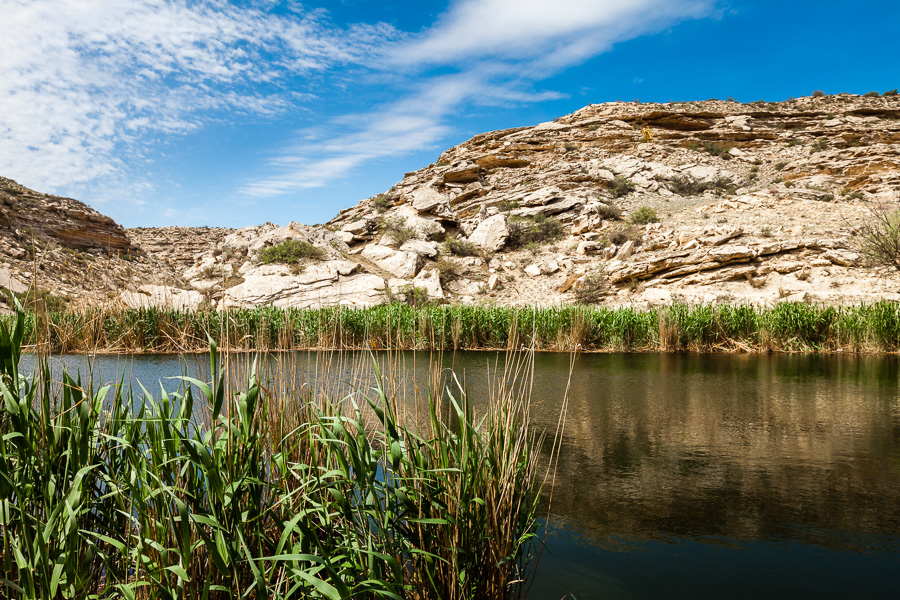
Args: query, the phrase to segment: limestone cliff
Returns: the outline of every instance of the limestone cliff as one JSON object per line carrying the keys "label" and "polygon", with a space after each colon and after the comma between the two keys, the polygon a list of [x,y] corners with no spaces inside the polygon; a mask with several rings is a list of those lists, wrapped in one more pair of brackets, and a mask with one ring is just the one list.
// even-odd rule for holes
{"label": "limestone cliff", "polygon": [[[136,269],[130,286],[114,299],[132,306],[158,303],[227,307],[272,304],[282,306],[371,305],[415,294],[442,302],[549,305],[574,302],[584,289],[595,288],[594,302],[647,305],[677,301],[774,303],[783,300],[843,303],[900,297],[900,276],[893,270],[868,264],[859,253],[859,228],[870,219],[873,205],[895,209],[900,201],[900,96],[867,97],[843,95],[795,99],[780,103],[717,101],[656,104],[612,103],[591,105],[552,122],[482,134],[442,153],[437,162],[410,173],[389,190],[347,208],[323,227],[263,225],[241,229],[175,228],[130,230],[131,238],[157,266],[153,288]],[[53,224],[56,243],[81,244],[92,235],[106,244],[105,251],[127,247],[127,238],[105,220],[71,217],[94,235]],[[318,257],[289,265],[260,261],[266,249],[289,239],[318,247]],[[28,251],[9,216],[4,237],[14,252]]]}
{"label": "limestone cliff", "polygon": [[[414,285],[434,300],[512,305],[572,303],[578,290],[591,282],[604,303],[733,302],[771,303],[786,299],[841,303],[898,297],[900,278],[893,270],[868,266],[859,253],[855,232],[869,218],[871,205],[895,207],[900,199],[900,97],[890,96],[874,98],[846,94],[773,103],[701,102],[656,104],[614,103],[592,105],[549,123],[481,134],[443,153],[436,163],[410,173],[388,191],[346,209],[326,225],[340,241],[340,255],[332,259],[355,264],[353,272],[341,276],[334,266],[256,267],[254,251],[236,253],[227,238],[197,261],[185,278],[202,290],[214,287],[196,268],[240,270],[245,283],[234,292],[219,284],[215,301],[224,305],[265,303],[304,306],[326,303],[367,304],[403,296]],[[272,232],[249,228],[242,237],[264,235],[273,243]],[[294,226],[281,229],[281,237],[302,236]],[[266,292],[248,294],[247,286]]]}
{"label": "limestone cliff", "polygon": [[[131,241],[125,229],[110,218],[74,199],[44,194],[29,189],[9,179],[0,177],[0,288],[21,294],[38,289],[31,297],[53,297],[56,308],[67,303],[93,304],[113,301],[123,289],[164,279],[175,280],[175,272],[158,264]],[[8,304],[7,294],[0,294],[0,302]]]}

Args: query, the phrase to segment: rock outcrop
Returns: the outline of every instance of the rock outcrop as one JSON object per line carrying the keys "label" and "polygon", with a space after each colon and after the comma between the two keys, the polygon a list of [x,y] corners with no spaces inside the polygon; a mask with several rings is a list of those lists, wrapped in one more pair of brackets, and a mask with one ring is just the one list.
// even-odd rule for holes
{"label": "rock outcrop", "polygon": [[[168,285],[174,290],[183,287],[174,270],[147,255],[131,239],[125,229],[108,217],[74,199],[43,194],[29,189],[9,179],[0,177],[0,289],[25,297],[46,299],[55,308],[72,305],[94,306],[116,302],[121,292],[148,285]],[[10,305],[8,294],[0,292],[0,304]]]}
{"label": "rock outcrop", "polygon": [[[678,301],[776,303],[784,299],[844,303],[899,297],[900,278],[894,270],[869,265],[860,253],[858,231],[871,217],[871,206],[900,207],[900,96],[866,97],[846,94],[773,103],[701,102],[650,104],[616,102],[589,106],[552,122],[481,134],[443,153],[437,162],[408,174],[390,190],[345,209],[324,227],[263,225],[241,229],[169,228],[124,231],[74,201],[42,196],[4,180],[0,219],[1,256],[9,256],[0,285],[27,284],[28,226],[43,240],[85,253],[135,257],[129,283],[103,287],[109,300],[129,305],[172,304],[183,306],[367,306],[413,295],[443,302],[479,302],[503,305],[549,305],[573,302],[584,285],[599,285],[609,304],[651,305]],[[292,264],[264,264],[264,249],[292,239],[315,246],[318,255]],[[24,217],[11,200],[40,198],[47,216]],[[68,295],[78,288],[53,277]]]}

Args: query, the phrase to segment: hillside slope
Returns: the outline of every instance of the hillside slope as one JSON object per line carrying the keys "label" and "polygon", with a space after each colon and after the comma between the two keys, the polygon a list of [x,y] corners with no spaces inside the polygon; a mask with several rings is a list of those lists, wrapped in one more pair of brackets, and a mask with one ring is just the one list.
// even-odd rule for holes
{"label": "hillside slope", "polygon": [[[116,301],[121,292],[135,285],[175,279],[174,272],[147,256],[130,239],[125,229],[106,216],[74,199],[44,194],[29,189],[9,179],[0,177],[0,288],[10,290],[20,295],[20,299],[46,298],[53,307]],[[0,294],[0,303],[9,305],[8,294]]]}
{"label": "hillside slope", "polygon": [[[872,207],[896,208],[900,202],[900,96],[865,97],[845,94],[772,103],[702,102],[654,104],[614,103],[591,105],[552,122],[482,134],[444,152],[435,163],[410,173],[386,192],[345,209],[325,226],[267,224],[236,230],[216,228],[166,228],[125,230],[76,201],[42,195],[0,178],[0,258],[7,272],[27,285],[37,272],[43,286],[70,298],[84,291],[120,305],[235,306],[365,306],[414,297],[442,302],[542,306],[583,301],[644,306],[672,303],[746,302],[765,305],[784,300],[846,304],[900,296],[900,276],[892,269],[870,265],[861,255],[858,230],[872,219]],[[267,251],[286,242],[319,249],[289,264],[265,259]],[[37,257],[30,250],[33,230]]]}
{"label": "hillside slope", "polygon": [[[293,236],[316,243],[295,227],[249,228],[222,240],[183,275],[198,289],[213,290],[212,300],[224,306],[269,303],[287,306],[378,303],[406,295],[414,285],[436,301],[509,305],[553,305],[588,298],[606,303],[741,302],[768,304],[782,300],[847,303],[897,297],[900,281],[894,270],[869,266],[860,255],[855,231],[870,219],[872,206],[895,207],[900,197],[900,97],[869,97],[844,94],[776,103],[699,102],[659,104],[615,103],[592,105],[549,123],[482,134],[444,152],[436,163],[408,174],[392,189],[344,210],[325,226],[335,235],[322,237],[331,260],[303,266],[258,265],[258,249]],[[217,285],[216,278],[239,272],[231,284]]]}

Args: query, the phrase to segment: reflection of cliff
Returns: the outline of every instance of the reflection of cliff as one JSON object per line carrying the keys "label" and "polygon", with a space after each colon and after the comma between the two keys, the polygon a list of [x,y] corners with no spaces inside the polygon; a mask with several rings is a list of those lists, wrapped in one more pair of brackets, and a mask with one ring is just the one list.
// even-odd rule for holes
{"label": "reflection of cliff", "polygon": [[[749,540],[784,536],[805,538],[813,535],[808,527],[863,533],[900,533],[900,409],[896,360],[889,359],[739,356],[607,355],[581,357],[572,381],[566,436],[553,499],[553,511],[561,521],[584,528],[587,535],[622,535],[646,537],[673,535],[721,535]],[[552,397],[561,386],[547,368],[536,380],[536,394]]]}

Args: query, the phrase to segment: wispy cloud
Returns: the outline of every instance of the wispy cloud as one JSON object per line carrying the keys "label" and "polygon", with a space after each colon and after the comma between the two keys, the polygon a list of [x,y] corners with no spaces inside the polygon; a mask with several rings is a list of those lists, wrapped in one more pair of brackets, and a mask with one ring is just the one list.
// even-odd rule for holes
{"label": "wispy cloud", "polygon": [[306,139],[305,147],[315,146],[315,154],[294,147],[270,163],[277,175],[248,184],[240,191],[255,198],[275,196],[299,189],[322,186],[367,161],[432,148],[452,130],[448,118],[469,104],[497,104],[524,103],[558,98],[562,95],[554,91],[534,92],[535,84],[607,50],[615,43],[669,27],[682,20],[709,15],[716,0],[554,0],[459,0],[431,27],[418,36],[411,36],[382,47],[372,63],[386,70],[397,70],[408,79],[404,86],[402,75],[397,81],[399,99],[364,113],[342,118],[332,125],[344,129],[338,137]]}
{"label": "wispy cloud", "polygon": [[271,13],[262,8],[240,7],[218,0],[0,0],[0,12],[4,19],[4,45],[0,69],[0,162],[6,174],[49,189],[123,175],[129,160],[142,152],[142,140],[149,134],[183,133],[199,127],[218,114],[273,114],[290,108],[298,96],[284,84],[287,78],[360,60],[367,44],[393,36],[387,26],[359,26],[343,32],[327,22],[322,13]]}
{"label": "wispy cloud", "polygon": [[246,116],[275,120],[308,109],[312,94],[344,87],[349,95],[375,89],[382,101],[368,109],[349,112],[298,133],[296,143],[277,151],[264,168],[250,167],[263,174],[241,189],[245,201],[326,185],[375,160],[435,149],[454,131],[452,117],[475,105],[506,106],[560,98],[560,92],[538,90],[541,81],[609,49],[612,44],[711,13],[715,0],[455,0],[437,21],[421,32],[402,32],[382,23],[334,24],[325,11],[308,10],[293,0],[0,0],[4,34],[0,74],[0,164],[5,174],[46,192],[90,188],[93,201],[116,198],[135,205],[152,196],[152,182],[137,175],[152,157],[156,140],[200,130],[213,121],[235,122]]}

